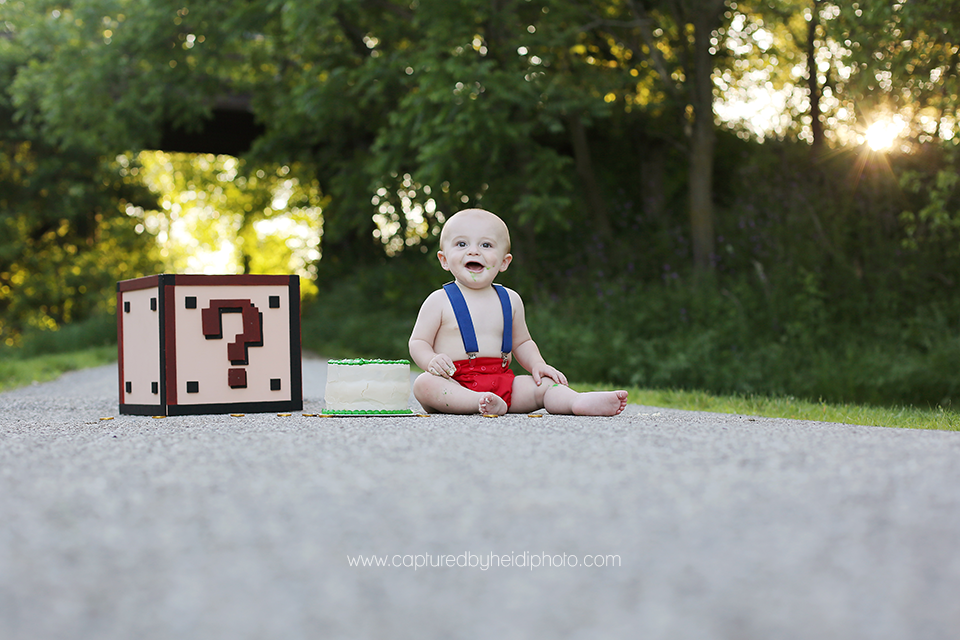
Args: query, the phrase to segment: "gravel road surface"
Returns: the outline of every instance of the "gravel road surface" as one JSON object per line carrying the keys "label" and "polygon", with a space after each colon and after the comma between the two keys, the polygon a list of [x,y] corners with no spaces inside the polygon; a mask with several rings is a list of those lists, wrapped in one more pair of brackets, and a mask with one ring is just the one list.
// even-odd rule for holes
{"label": "gravel road surface", "polygon": [[[164,418],[119,416],[115,366],[68,374],[57,381],[0,394],[0,639],[14,640],[411,638],[758,639],[929,639],[960,638],[960,433],[902,430],[673,411],[633,405],[615,419],[560,416],[349,418],[304,417],[321,410],[325,361],[304,361],[304,413]],[[352,566],[359,560],[388,566]]]}

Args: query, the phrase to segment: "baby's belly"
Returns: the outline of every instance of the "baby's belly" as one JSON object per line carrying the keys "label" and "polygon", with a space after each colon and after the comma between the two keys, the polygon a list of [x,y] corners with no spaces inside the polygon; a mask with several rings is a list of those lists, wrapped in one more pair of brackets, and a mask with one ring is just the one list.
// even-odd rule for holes
{"label": "baby's belly", "polygon": [[[439,335],[434,346],[436,352],[446,354],[451,357],[454,361],[466,359],[468,357],[461,338],[458,332],[454,338],[446,337]],[[479,357],[500,357],[501,353],[502,337],[492,338],[478,336]]]}

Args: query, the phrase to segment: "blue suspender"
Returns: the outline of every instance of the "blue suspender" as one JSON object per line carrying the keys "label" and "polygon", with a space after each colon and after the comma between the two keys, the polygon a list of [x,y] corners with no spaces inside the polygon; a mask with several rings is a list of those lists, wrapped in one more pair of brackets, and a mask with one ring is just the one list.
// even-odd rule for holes
{"label": "blue suspender", "polygon": [[512,324],[513,320],[512,313],[512,307],[507,290],[502,285],[494,285],[496,291],[500,300],[503,314],[503,334],[501,350],[504,360],[512,350]]}
{"label": "blue suspender", "polygon": [[443,287],[452,306],[458,323],[465,350],[468,355],[477,353],[479,349],[475,331],[463,294],[455,283],[448,283]]}
{"label": "blue suspender", "polygon": [[[453,308],[460,330],[465,350],[470,358],[475,357],[479,349],[474,326],[465,300],[462,293],[454,281],[443,286]],[[512,306],[509,299],[509,294],[502,285],[493,284],[500,300],[503,314],[503,336],[501,349],[504,360],[512,350]]]}

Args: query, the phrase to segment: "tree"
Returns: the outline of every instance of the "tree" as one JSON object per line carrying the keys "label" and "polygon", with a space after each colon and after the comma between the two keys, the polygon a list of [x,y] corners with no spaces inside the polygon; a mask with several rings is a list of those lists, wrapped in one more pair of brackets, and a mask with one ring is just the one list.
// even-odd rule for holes
{"label": "tree", "polygon": [[[531,236],[545,225],[569,223],[577,175],[589,194],[584,200],[599,229],[608,227],[589,160],[584,125],[609,110],[600,91],[586,82],[586,73],[566,82],[575,58],[564,55],[569,3],[465,0],[455,4],[433,0],[411,4],[378,0],[321,3],[265,0],[175,8],[157,0],[80,0],[40,5],[34,20],[17,35],[18,44],[30,52],[31,63],[19,73],[11,90],[27,124],[59,144],[116,153],[154,146],[164,122],[185,126],[206,116],[222,95],[245,95],[267,129],[250,157],[277,163],[299,161],[313,168],[329,201],[324,219],[328,261],[375,259],[373,233],[379,233],[383,246],[418,244],[423,234],[407,222],[404,202],[409,200],[429,229],[456,208],[481,202],[502,212]],[[564,134],[576,157],[575,163],[555,142]],[[371,222],[374,214],[388,217],[386,225]],[[75,108],[62,109],[65,97]]]}
{"label": "tree", "polygon": [[821,84],[819,80],[820,75],[817,60],[817,43],[819,35],[820,21],[820,5],[823,0],[813,0],[813,6],[807,21],[806,55],[807,67],[807,78],[809,94],[811,127],[811,147],[815,158],[823,152],[824,142],[824,131],[822,119],[822,111],[820,106],[821,94]]}
{"label": "tree", "polygon": [[953,2],[911,2],[867,3],[840,0],[829,3],[836,18],[824,23],[828,35],[845,48],[844,61],[851,72],[838,88],[844,99],[854,105],[859,116],[869,122],[879,113],[899,113],[911,126],[912,135],[919,141],[950,138],[956,125],[956,98],[960,91],[960,44],[957,38],[960,17]]}
{"label": "tree", "polygon": [[[116,161],[79,148],[65,148],[54,145],[21,120],[36,114],[15,108],[8,93],[0,91],[0,344],[16,345],[24,331],[31,329],[54,329],[66,323],[110,310],[115,300],[111,293],[117,280],[154,271],[157,256],[154,237],[138,231],[128,213],[136,207],[151,206],[151,195],[135,182],[121,176]],[[9,87],[17,73],[29,63],[16,40],[25,9],[21,3],[6,3],[3,7],[5,21],[0,27],[0,86]]]}
{"label": "tree", "polygon": [[[714,257],[715,105],[718,77],[739,66],[738,56],[726,39],[734,19],[772,14],[793,25],[805,9],[811,15],[789,56],[771,64],[785,67],[807,47],[842,37],[847,3],[777,1],[734,6],[723,0],[471,0],[449,1],[341,0],[317,4],[306,0],[255,0],[182,6],[159,0],[78,0],[30,4],[15,39],[25,54],[10,90],[22,127],[57,146],[113,154],[155,146],[164,125],[198,126],[225,97],[250,107],[266,131],[248,156],[252,163],[296,164],[314,173],[324,198],[324,254],[327,265],[377,261],[385,254],[429,245],[443,216],[463,206],[478,204],[503,212],[533,252],[537,234],[556,226],[587,228],[604,239],[614,237],[604,180],[596,167],[598,133],[613,135],[610,117],[643,110],[667,144],[682,146],[687,159],[687,197],[695,267],[700,273],[711,271]],[[951,106],[950,44],[929,29],[953,19],[928,15],[910,3],[886,13],[877,8],[874,33],[897,33],[884,20],[917,34],[909,48],[891,37],[879,44],[909,70],[924,69],[926,80],[903,84],[903,92],[944,112],[937,125],[945,128]],[[820,139],[817,114],[820,80],[811,65],[808,75],[815,143]],[[837,91],[852,91],[858,77],[830,79]]]}
{"label": "tree", "polygon": [[715,33],[729,17],[726,0],[666,0],[660,1],[626,0],[622,2],[599,3],[595,7],[592,25],[602,30],[601,38],[610,38],[619,46],[630,50],[633,65],[646,66],[654,70],[674,118],[682,127],[688,161],[688,198],[694,269],[701,274],[711,271],[714,251],[713,169],[715,138],[714,90],[713,77],[719,45]]}
{"label": "tree", "polygon": [[[34,58],[12,87],[19,106],[38,104],[37,117],[26,121],[63,144],[106,147],[115,152],[155,145],[162,122],[184,125],[207,116],[219,96],[245,95],[267,129],[251,155],[278,163],[295,160],[311,164],[330,200],[325,214],[327,259],[370,260],[374,233],[388,247],[418,245],[422,218],[429,234],[445,213],[476,202],[505,213],[533,247],[536,231],[548,225],[588,224],[606,239],[612,234],[601,185],[593,165],[587,128],[613,112],[608,96],[623,93],[626,82],[647,86],[654,73],[687,147],[689,204],[694,263],[699,272],[711,270],[713,251],[714,74],[720,49],[715,33],[730,16],[724,0],[605,0],[584,4],[555,1],[422,0],[413,4],[376,0],[322,3],[263,0],[175,8],[157,0],[79,0],[40,6],[46,16],[17,36]],[[60,109],[65,94],[80,109]],[[373,224],[374,213],[384,218],[387,224]]]}
{"label": "tree", "polygon": [[[364,210],[386,220],[376,232],[391,251],[430,240],[443,216],[467,205],[481,204],[502,213],[533,249],[536,232],[550,225],[569,225],[577,216],[575,180],[593,184],[582,124],[609,111],[598,90],[570,72],[578,61],[568,55],[570,3],[465,1],[457,3],[427,0],[411,5],[378,2],[350,3],[300,11],[296,30],[284,32],[290,44],[277,47],[270,66],[280,72],[259,85],[260,107],[280,116],[256,148],[261,154],[294,151],[313,157],[332,200],[326,214],[325,243],[357,230],[369,237],[369,216],[357,215]],[[586,222],[603,229],[606,220],[595,183],[587,202]],[[575,162],[562,148],[572,145]],[[302,30],[314,34],[309,40],[301,37]],[[427,234],[415,230],[424,224]]]}

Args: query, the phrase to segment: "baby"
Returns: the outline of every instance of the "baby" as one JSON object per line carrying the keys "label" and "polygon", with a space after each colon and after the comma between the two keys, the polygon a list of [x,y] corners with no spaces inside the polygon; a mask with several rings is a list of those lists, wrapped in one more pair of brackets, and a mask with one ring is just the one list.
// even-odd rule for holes
{"label": "baby", "polygon": [[[502,415],[508,412],[526,413],[544,408],[551,413],[599,416],[612,416],[621,413],[627,404],[627,391],[578,393],[568,387],[566,376],[545,362],[527,327],[523,302],[517,293],[494,283],[497,274],[506,270],[512,261],[508,227],[498,216],[480,209],[467,209],[457,213],[446,222],[441,232],[438,258],[442,267],[454,275],[455,281],[428,296],[421,308],[409,342],[410,356],[425,372],[414,381],[414,396],[427,411],[462,414],[476,413]],[[515,376],[509,367],[512,357],[532,375]]]}

